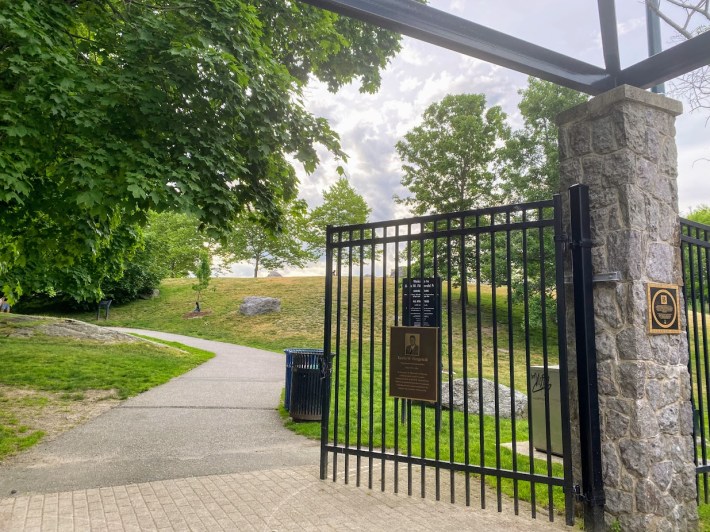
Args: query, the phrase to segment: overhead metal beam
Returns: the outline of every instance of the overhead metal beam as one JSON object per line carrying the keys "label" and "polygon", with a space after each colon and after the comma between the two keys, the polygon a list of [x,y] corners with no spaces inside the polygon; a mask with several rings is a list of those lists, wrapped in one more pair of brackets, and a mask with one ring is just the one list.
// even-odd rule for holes
{"label": "overhead metal beam", "polygon": [[583,62],[553,51],[444,12],[412,0],[301,0],[306,3],[363,21],[449,49],[577,90],[593,94],[603,92],[613,82],[603,68]]}
{"label": "overhead metal beam", "polygon": [[615,0],[598,0],[598,8],[603,51],[606,69],[612,76],[621,70],[620,63],[618,38],[617,23],[615,9]]}
{"label": "overhead metal beam", "polygon": [[710,64],[710,30],[672,47],[621,71],[616,78],[617,84],[627,84],[646,89]]}
{"label": "overhead metal beam", "polygon": [[[646,21],[648,48],[648,57],[656,55],[662,51],[660,20],[657,12],[651,7],[650,3],[654,3],[653,4],[657,10],[660,4],[660,0],[652,0],[646,2]],[[663,84],[659,84],[659,85],[652,87],[652,91],[656,93],[665,93],[665,88]]]}
{"label": "overhead metal beam", "polygon": [[593,95],[599,94],[624,83],[642,88],[649,88],[704,66],[710,64],[710,31],[702,34],[620,71],[614,0],[598,0],[598,4],[606,68],[595,66],[433,8],[413,0],[300,0],[305,3],[357,19],[455,51]]}

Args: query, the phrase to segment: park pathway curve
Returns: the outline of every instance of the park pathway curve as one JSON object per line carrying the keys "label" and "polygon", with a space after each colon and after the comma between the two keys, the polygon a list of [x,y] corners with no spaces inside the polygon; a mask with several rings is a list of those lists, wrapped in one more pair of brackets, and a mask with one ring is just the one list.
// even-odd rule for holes
{"label": "park pathway curve", "polygon": [[187,477],[245,472],[318,463],[319,444],[296,435],[284,428],[276,409],[284,381],[284,356],[276,353],[220,342],[155,331],[115,328],[123,332],[134,332],[215,352],[216,356],[195,369],[128,400],[100,416],[62,435],[53,441],[41,444],[0,467],[0,497],[8,496],[13,489],[18,494],[36,492],[40,493],[111,486]]}

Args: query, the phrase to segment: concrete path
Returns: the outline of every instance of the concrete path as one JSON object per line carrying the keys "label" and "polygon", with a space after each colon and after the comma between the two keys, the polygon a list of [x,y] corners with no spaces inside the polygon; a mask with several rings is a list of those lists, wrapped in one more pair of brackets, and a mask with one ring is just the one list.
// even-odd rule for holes
{"label": "concrete path", "polygon": [[217,356],[194,370],[124,402],[119,406],[48,443],[39,445],[0,467],[0,497],[7,496],[14,490],[17,494],[94,488],[194,476],[213,475],[318,463],[319,444],[285,430],[276,410],[284,380],[285,357],[275,353],[218,342],[166,333],[121,329],[126,332],[137,332],[215,352]]}
{"label": "concrete path", "polygon": [[[560,517],[551,524],[544,513],[531,520],[529,506],[521,502],[520,515],[515,517],[511,502],[505,500],[502,514],[495,511],[494,493],[488,494],[488,510],[481,510],[476,490],[472,490],[472,507],[465,507],[462,478],[455,484],[456,504],[433,500],[433,488],[428,489],[426,499],[393,493],[393,463],[387,466],[385,491],[366,489],[367,473],[363,473],[363,487],[343,483],[342,470],[338,482],[318,480],[318,444],[286,431],[275,409],[283,385],[284,357],[274,353],[166,333],[134,331],[216,352],[218,356],[196,369],[139,396],[48,443],[41,444],[0,467],[0,532],[165,530],[224,531],[261,530],[334,530],[399,531],[466,530],[487,532],[513,530],[547,531],[565,529]],[[419,470],[414,466],[414,493],[418,494]],[[447,475],[442,475],[442,493],[448,494]],[[426,486],[434,486],[434,478],[428,478]],[[381,485],[377,476],[372,485]]]}

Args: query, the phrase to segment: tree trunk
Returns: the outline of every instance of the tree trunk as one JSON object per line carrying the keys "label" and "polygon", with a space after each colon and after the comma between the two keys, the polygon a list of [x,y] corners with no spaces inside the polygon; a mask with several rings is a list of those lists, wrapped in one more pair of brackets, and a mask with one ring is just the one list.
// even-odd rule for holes
{"label": "tree trunk", "polygon": [[258,277],[259,261],[259,257],[256,257],[255,264],[254,272],[254,276],[252,277],[256,278]]}

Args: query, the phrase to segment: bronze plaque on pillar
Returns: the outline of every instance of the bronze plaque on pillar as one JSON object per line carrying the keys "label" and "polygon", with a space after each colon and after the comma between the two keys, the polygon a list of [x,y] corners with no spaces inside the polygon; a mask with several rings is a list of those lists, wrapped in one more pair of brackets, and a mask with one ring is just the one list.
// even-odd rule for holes
{"label": "bronze plaque on pillar", "polygon": [[390,327],[390,342],[389,395],[394,397],[431,402],[438,402],[438,381],[439,373],[438,350],[438,327]]}
{"label": "bronze plaque on pillar", "polygon": [[647,283],[647,290],[648,310],[649,320],[648,325],[650,334],[680,334],[681,330],[680,325],[680,305],[679,286],[653,283]]}

